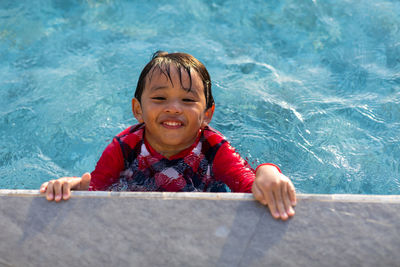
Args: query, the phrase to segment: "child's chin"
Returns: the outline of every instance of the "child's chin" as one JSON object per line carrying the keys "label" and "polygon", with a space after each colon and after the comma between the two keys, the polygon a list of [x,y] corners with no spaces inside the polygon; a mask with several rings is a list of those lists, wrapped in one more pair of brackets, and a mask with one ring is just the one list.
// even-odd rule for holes
{"label": "child's chin", "polygon": [[178,125],[174,126],[170,125],[162,124],[163,127],[168,130],[178,130],[184,127],[182,126],[184,125]]}
{"label": "child's chin", "polygon": [[179,147],[184,145],[189,142],[186,140],[184,140],[180,138],[175,138],[168,137],[164,138],[164,144],[170,146],[174,146]]}

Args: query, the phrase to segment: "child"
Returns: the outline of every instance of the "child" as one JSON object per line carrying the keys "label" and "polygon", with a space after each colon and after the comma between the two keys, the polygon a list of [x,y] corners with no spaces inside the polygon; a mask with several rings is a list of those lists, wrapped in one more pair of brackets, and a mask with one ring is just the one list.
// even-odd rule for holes
{"label": "child", "polygon": [[253,192],[255,198],[261,203],[269,206],[273,218],[285,220],[294,215],[293,207],[296,203],[295,189],[291,181],[281,173],[278,167],[269,163],[258,166],[255,172],[235,151],[226,140],[222,134],[208,126],[212,118],[215,106],[212,94],[210,77],[204,65],[192,56],[184,53],[176,53],[156,52],[151,60],[144,68],[139,78],[134,98],[132,100],[132,111],[139,124],[129,127],[116,136],[104,151],[92,174],[86,173],[81,177],[65,177],[44,183],[40,189],[40,193],[46,193],[47,201],[69,199],[71,189],[78,190],[148,191],[193,191],[226,192],[226,187],[235,192]]}

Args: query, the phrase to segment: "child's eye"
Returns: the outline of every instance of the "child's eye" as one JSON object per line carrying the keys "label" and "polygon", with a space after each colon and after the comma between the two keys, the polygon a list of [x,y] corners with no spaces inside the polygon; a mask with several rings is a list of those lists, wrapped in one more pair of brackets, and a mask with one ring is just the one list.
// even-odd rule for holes
{"label": "child's eye", "polygon": [[181,100],[184,102],[196,102],[196,100],[188,98],[185,98]]}
{"label": "child's eye", "polygon": [[163,97],[153,97],[150,99],[157,100],[164,100],[167,98]]}

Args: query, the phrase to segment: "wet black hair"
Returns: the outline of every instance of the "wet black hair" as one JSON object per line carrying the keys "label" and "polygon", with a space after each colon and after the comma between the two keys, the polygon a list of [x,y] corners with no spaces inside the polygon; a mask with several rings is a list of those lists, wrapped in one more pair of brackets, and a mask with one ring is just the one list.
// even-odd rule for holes
{"label": "wet black hair", "polygon": [[[192,85],[192,79],[191,74],[193,70],[197,72],[203,82],[204,92],[206,100],[206,109],[211,108],[214,104],[214,100],[212,95],[211,86],[211,81],[210,76],[205,66],[201,62],[191,55],[186,53],[170,53],[162,51],[158,51],[153,54],[151,61],[149,61],[140,74],[135,93],[135,97],[140,103],[143,91],[145,86],[147,76],[150,80],[154,71],[157,69],[162,73],[172,82],[170,74],[170,69],[171,65],[178,69],[179,76],[182,88],[190,92]],[[189,75],[190,84],[189,88],[184,88],[182,84],[182,71],[185,71]]]}

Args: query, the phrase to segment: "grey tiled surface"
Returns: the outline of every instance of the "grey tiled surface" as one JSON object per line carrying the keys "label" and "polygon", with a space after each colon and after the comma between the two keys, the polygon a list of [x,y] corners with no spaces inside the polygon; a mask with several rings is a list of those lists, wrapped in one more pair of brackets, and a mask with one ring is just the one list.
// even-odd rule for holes
{"label": "grey tiled surface", "polygon": [[266,209],[254,201],[250,194],[200,194],[150,193],[125,193],[115,194],[105,193],[75,192],[71,200],[60,203],[49,203],[35,191],[19,190],[0,190],[0,266],[211,266],[400,266],[400,196],[314,195],[300,195],[295,217],[287,222],[277,221],[271,218]]}

